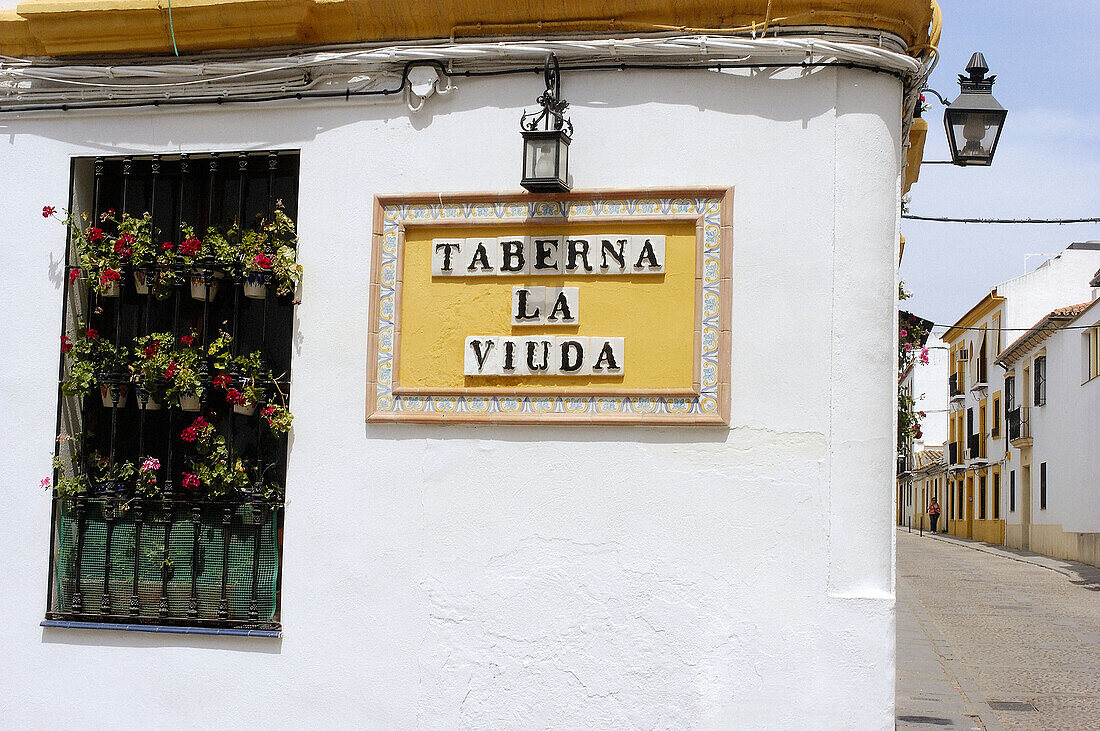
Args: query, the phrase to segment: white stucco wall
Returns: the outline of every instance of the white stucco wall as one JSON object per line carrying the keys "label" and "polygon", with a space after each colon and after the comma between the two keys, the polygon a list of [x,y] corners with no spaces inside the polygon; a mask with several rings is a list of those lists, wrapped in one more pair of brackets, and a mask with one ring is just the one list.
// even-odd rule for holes
{"label": "white stucco wall", "polygon": [[[1046,401],[1043,406],[1031,406],[1030,415],[1033,443],[1031,448],[1032,480],[1032,524],[1060,526],[1067,533],[1100,533],[1100,509],[1095,498],[1100,491],[1100,469],[1095,455],[1100,439],[1100,379],[1087,380],[1087,371],[1082,370],[1082,357],[1087,359],[1083,329],[1065,329],[1050,334],[1043,342],[1032,348],[1013,367],[1019,383],[1025,364],[1031,364],[1036,354],[1045,354],[1047,366]],[[1075,328],[1090,327],[1100,323],[1100,305],[1094,305],[1071,323]],[[1046,508],[1040,509],[1039,466],[1046,462],[1048,473],[1048,496]],[[1020,516],[1018,511],[1010,515],[1019,523]]]}
{"label": "white stucco wall", "polygon": [[[735,185],[732,416],[731,429],[365,425],[364,396],[372,196],[376,193],[516,189],[519,175],[519,113],[542,91],[538,79],[526,76],[464,82],[415,116],[395,102],[83,114],[24,121],[0,119],[6,215],[0,221],[5,327],[0,396],[6,439],[0,465],[7,491],[0,517],[0,717],[16,727],[135,726],[157,719],[197,726],[221,725],[430,727],[653,726],[893,728],[894,643],[891,497],[893,458],[901,85],[889,75],[823,69],[806,75],[643,72],[567,75],[563,87],[576,129],[570,160],[577,188]],[[70,156],[300,147],[299,253],[307,274],[296,322],[292,437],[287,492],[281,641],[43,629],[50,501],[37,482],[51,470],[64,233],[39,210],[67,199]]]}

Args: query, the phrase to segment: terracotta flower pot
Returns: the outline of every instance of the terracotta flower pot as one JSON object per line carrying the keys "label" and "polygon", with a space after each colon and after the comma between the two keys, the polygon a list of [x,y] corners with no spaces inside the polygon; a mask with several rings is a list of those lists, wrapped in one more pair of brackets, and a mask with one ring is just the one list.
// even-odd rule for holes
{"label": "terracotta flower pot", "polygon": [[212,272],[208,275],[202,271],[193,271],[190,276],[190,280],[191,294],[192,298],[201,301],[213,301],[217,294],[219,284],[224,275],[220,272]]}

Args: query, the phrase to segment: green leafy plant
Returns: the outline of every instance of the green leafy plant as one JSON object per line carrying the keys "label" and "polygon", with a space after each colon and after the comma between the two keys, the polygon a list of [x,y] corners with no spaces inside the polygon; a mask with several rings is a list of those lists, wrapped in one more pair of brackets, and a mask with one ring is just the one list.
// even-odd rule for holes
{"label": "green leafy plant", "polygon": [[184,396],[202,397],[205,387],[202,376],[201,365],[203,361],[203,348],[197,341],[197,336],[193,332],[179,338],[177,346],[170,351],[170,358],[163,373],[165,385],[165,397],[174,400]]}
{"label": "green leafy plant", "polygon": [[[73,434],[61,434],[56,438],[61,447],[53,459],[56,478],[54,489],[56,496],[65,499],[71,499],[86,493],[88,488],[88,480],[81,468],[83,433],[77,432]],[[49,479],[41,481],[42,487],[49,487]]]}
{"label": "green leafy plant", "polygon": [[69,375],[62,385],[62,392],[68,395],[84,397],[93,393],[97,388],[102,376],[106,374],[123,375],[128,378],[131,371],[131,358],[128,349],[116,350],[113,344],[100,336],[97,330],[86,326],[80,321],[75,340],[68,336],[61,336],[61,350],[69,359]]}
{"label": "green leafy plant", "polygon": [[166,373],[174,360],[175,337],[169,332],[155,332],[148,335],[136,338],[133,356],[135,374],[142,388],[162,403],[165,399],[168,385],[166,377]]}

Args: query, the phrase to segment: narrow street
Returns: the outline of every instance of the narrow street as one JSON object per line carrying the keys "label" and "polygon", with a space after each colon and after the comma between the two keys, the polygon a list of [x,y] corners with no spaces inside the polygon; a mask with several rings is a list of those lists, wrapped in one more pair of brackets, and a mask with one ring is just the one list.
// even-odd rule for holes
{"label": "narrow street", "polygon": [[1100,729],[1100,569],[976,543],[901,531],[897,532],[897,728],[1032,729]]}

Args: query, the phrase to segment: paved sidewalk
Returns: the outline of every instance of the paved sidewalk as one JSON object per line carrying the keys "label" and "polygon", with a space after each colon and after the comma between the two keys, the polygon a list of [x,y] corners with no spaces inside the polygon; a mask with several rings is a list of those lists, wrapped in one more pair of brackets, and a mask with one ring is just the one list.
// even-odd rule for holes
{"label": "paved sidewalk", "polygon": [[897,533],[897,728],[1020,729],[1061,729],[1100,728],[1100,569],[951,537],[910,534],[903,529]]}

